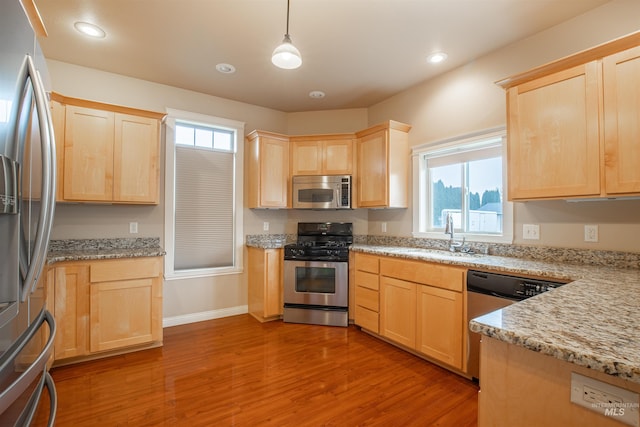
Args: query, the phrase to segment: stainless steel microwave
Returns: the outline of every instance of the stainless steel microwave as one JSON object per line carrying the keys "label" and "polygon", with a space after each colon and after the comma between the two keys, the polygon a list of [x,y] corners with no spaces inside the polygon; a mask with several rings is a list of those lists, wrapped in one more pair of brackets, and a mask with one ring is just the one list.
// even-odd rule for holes
{"label": "stainless steel microwave", "polygon": [[298,209],[351,209],[351,190],[352,180],[350,175],[328,175],[326,176],[293,176],[292,181],[292,207]]}

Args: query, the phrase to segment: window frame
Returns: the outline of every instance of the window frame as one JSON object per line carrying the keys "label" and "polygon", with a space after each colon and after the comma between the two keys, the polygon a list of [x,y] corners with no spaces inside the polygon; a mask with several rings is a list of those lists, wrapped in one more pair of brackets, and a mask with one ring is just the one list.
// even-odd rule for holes
{"label": "window frame", "polygon": [[495,138],[502,138],[502,180],[504,197],[502,201],[503,219],[501,234],[493,234],[466,232],[460,231],[458,226],[455,231],[454,237],[459,238],[465,237],[467,241],[473,242],[498,243],[513,243],[513,203],[509,202],[506,197],[508,185],[507,176],[506,128],[501,126],[464,135],[417,146],[412,148],[413,190],[413,221],[412,236],[418,238],[429,238],[443,240],[449,240],[450,236],[444,233],[444,229],[428,230],[428,216],[424,213],[431,209],[429,204],[430,192],[429,172],[427,167],[426,154],[453,149],[485,140]]}
{"label": "window frame", "polygon": [[[165,182],[165,217],[164,221],[165,239],[164,275],[166,280],[177,280],[186,278],[209,277],[244,273],[243,258],[244,236],[243,226],[244,160],[244,122],[174,109],[167,108],[167,116],[165,120]],[[226,267],[202,268],[179,270],[174,269],[175,257],[175,133],[176,122],[181,122],[233,131],[236,135],[234,155],[234,212],[233,224],[235,230],[234,237],[234,265]],[[197,150],[203,148],[193,147]]]}

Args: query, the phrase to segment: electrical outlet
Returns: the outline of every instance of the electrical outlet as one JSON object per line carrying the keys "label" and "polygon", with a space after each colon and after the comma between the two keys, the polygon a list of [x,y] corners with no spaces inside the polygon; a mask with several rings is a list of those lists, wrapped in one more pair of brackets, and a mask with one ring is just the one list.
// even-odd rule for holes
{"label": "electrical outlet", "polygon": [[386,233],[387,231],[387,224],[386,222],[382,222],[381,225],[381,229],[382,233]]}
{"label": "electrical outlet", "polygon": [[570,401],[576,404],[615,420],[621,422],[638,427],[638,414],[640,407],[639,394],[589,377],[572,372],[571,377],[571,386]]}
{"label": "electrical outlet", "polygon": [[138,223],[136,222],[130,222],[129,225],[129,233],[132,234],[137,234],[138,232]]}
{"label": "electrical outlet", "polygon": [[523,239],[535,240],[539,240],[540,238],[540,226],[537,224],[523,224]]}
{"label": "electrical outlet", "polygon": [[585,225],[584,228],[584,241],[587,242],[598,242],[598,225]]}
{"label": "electrical outlet", "polygon": [[270,224],[268,224],[270,223],[265,221],[264,223],[263,221],[263,231],[269,231]]}

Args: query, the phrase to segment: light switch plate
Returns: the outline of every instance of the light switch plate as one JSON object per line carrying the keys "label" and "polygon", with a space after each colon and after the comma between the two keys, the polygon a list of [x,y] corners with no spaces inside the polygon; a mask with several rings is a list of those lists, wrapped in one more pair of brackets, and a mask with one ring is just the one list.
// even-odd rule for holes
{"label": "light switch plate", "polygon": [[598,242],[598,225],[585,225],[584,228],[584,241],[587,242]]}
{"label": "light switch plate", "polygon": [[539,240],[540,238],[540,226],[537,224],[523,224],[523,239],[535,240]]}

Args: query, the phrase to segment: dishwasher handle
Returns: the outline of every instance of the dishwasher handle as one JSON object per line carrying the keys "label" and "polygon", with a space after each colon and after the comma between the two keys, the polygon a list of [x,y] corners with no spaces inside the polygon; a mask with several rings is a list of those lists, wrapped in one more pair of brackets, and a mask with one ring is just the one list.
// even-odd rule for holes
{"label": "dishwasher handle", "polygon": [[467,284],[467,292],[469,292],[487,295],[509,300],[516,302],[525,299],[524,297],[520,298],[512,295],[507,295],[493,291]]}

